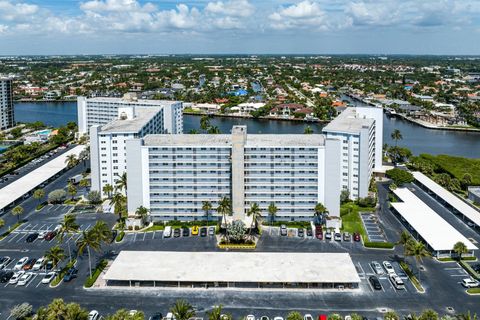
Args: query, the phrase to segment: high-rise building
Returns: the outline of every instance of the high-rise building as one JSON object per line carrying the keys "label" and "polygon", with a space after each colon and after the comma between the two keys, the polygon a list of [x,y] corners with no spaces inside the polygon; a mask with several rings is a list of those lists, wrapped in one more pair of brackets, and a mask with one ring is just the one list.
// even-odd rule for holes
{"label": "high-rise building", "polygon": [[137,99],[136,95],[132,94],[127,94],[122,98],[116,98],[100,97],[94,98],[78,97],[77,102],[79,134],[88,134],[89,128],[95,125],[104,125],[117,118],[119,108],[124,107],[146,107],[161,108],[163,115],[163,133],[176,134],[183,132],[183,109],[182,102],[178,101],[154,100],[147,100]]}
{"label": "high-rise building", "polygon": [[102,192],[105,185],[108,184],[115,186],[117,180],[126,170],[126,140],[141,138],[148,134],[161,133],[165,132],[164,123],[164,116],[162,107],[152,107],[126,106],[117,108],[118,115],[116,119],[103,126],[99,125],[93,125],[90,129],[91,171],[91,189]]}
{"label": "high-rise building", "polygon": [[0,78],[0,130],[8,129],[15,125],[14,115],[13,96],[12,94],[13,90],[12,83],[12,79],[6,78]]}

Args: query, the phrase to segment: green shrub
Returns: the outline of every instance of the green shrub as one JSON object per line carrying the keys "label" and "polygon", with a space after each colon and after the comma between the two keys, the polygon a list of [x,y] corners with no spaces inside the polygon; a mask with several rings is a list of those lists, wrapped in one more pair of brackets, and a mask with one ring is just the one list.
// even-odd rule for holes
{"label": "green shrub", "polygon": [[373,248],[388,249],[392,249],[396,246],[392,243],[388,242],[364,242],[364,246],[368,248]]}
{"label": "green shrub", "polygon": [[473,269],[468,263],[464,261],[460,261],[460,265],[474,278],[478,280],[480,280],[480,275],[474,270]]}
{"label": "green shrub", "polygon": [[122,231],[121,232],[117,234],[115,241],[117,242],[121,242],[123,240],[125,233],[126,232]]}
{"label": "green shrub", "polygon": [[68,270],[75,265],[76,261],[76,259],[73,259],[73,260],[67,263],[65,267],[61,269],[61,270],[57,275],[52,281],[50,285],[53,286],[55,286],[59,284],[63,279],[63,278]]}
{"label": "green shrub", "polygon": [[137,225],[135,225],[134,228],[135,231],[137,231],[141,228]]}
{"label": "green shrub", "polygon": [[394,168],[386,171],[386,175],[393,180],[396,185],[400,186],[404,184],[413,182],[414,180],[413,174],[407,171],[398,168]]}
{"label": "green shrub", "polygon": [[86,288],[90,288],[94,284],[98,277],[101,273],[106,267],[108,263],[109,262],[105,259],[104,259],[102,260],[101,260],[94,270],[91,277],[90,276],[88,277],[87,278],[84,285]]}

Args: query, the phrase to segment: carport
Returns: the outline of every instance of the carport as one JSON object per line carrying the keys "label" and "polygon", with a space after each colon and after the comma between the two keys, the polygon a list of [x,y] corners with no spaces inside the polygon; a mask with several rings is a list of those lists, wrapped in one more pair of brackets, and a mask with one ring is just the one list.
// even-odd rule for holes
{"label": "carport", "polygon": [[239,252],[196,252],[122,251],[114,261],[104,276],[107,286],[154,287],[213,288],[253,288],[262,289],[266,288],[297,289],[355,289],[359,287],[360,279],[353,263],[348,253],[297,253]]}
{"label": "carport", "polygon": [[436,257],[449,257],[454,254],[453,249],[454,245],[458,242],[463,242],[466,246],[469,252],[464,256],[473,256],[474,252],[477,248],[475,245],[441,217],[408,189],[406,188],[398,188],[392,191],[403,202],[395,202],[391,203],[394,213],[398,215],[400,219],[410,230],[417,238],[426,244]]}

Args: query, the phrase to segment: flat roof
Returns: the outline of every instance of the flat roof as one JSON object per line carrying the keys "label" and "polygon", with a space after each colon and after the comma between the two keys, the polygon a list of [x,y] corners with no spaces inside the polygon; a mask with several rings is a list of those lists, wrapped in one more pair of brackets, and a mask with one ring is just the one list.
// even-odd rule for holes
{"label": "flat roof", "polygon": [[158,100],[136,99],[129,99],[110,97],[96,97],[94,98],[86,98],[87,103],[88,102],[98,102],[115,103],[127,105],[152,105],[156,106],[169,105],[180,103],[180,101],[162,100]]}
{"label": "flat roof", "polygon": [[[231,147],[232,141],[230,134],[178,134],[174,135],[164,134],[156,134],[154,135],[148,135],[144,137],[144,144],[148,146],[195,146],[199,147],[208,146],[220,146]],[[247,134],[247,137],[245,147],[277,147],[315,147],[324,146],[325,142],[325,136],[321,134]]]}
{"label": "flat roof", "polygon": [[327,132],[338,132],[355,133],[359,133],[362,128],[369,127],[374,123],[374,119],[364,117],[357,113],[356,107],[348,107],[342,112],[334,119],[324,127],[322,131]]}
{"label": "flat roof", "polygon": [[130,281],[215,282],[284,283],[359,283],[360,279],[349,253],[294,253],[280,252],[276,253],[260,252],[188,252],[158,251],[121,251],[104,276],[104,280]]}
{"label": "flat roof", "polygon": [[68,156],[72,154],[76,155],[78,157],[81,151],[85,149],[85,146],[79,145],[55,158],[29,173],[1,189],[0,190],[0,209],[2,209],[32,190],[42,183],[61,171],[68,165],[65,162]]}
{"label": "flat roof", "polygon": [[450,205],[478,226],[480,226],[480,212],[447,190],[425,175],[420,172],[412,172],[415,179],[427,188],[433,192],[439,197]]}
{"label": "flat roof", "polygon": [[156,115],[163,109],[160,107],[134,107],[135,111],[135,117],[131,119],[127,119],[123,120],[119,119],[116,119],[103,126],[100,133],[131,132],[137,133]]}
{"label": "flat roof", "polygon": [[398,212],[418,233],[434,251],[446,251],[453,250],[454,244],[460,241],[464,243],[470,251],[478,249],[475,245],[441,217],[421,200],[412,192],[406,188],[398,188],[392,191],[403,201],[390,203]]}

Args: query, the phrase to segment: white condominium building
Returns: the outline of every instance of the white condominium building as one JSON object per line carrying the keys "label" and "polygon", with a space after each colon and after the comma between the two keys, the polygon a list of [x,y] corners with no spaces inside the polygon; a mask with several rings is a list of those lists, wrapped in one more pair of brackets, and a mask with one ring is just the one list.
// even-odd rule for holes
{"label": "white condominium building", "polygon": [[8,78],[0,78],[0,130],[7,129],[15,125],[14,114],[13,99],[12,94],[13,90],[12,85],[12,80]]}
{"label": "white condominium building", "polygon": [[163,115],[163,131],[158,133],[178,134],[183,132],[183,117],[182,113],[183,109],[182,102],[178,101],[154,100],[145,100],[137,99],[135,95],[131,94],[127,94],[122,98],[116,98],[100,97],[94,98],[78,97],[77,101],[78,125],[80,134],[89,134],[89,128],[95,125],[104,125],[117,118],[119,108],[124,107],[146,107],[161,108]]}
{"label": "white condominium building", "polygon": [[164,115],[162,107],[150,107],[129,106],[118,108],[116,119],[103,126],[99,125],[93,125],[90,130],[91,170],[92,190],[94,190],[102,192],[104,186],[108,184],[115,186],[116,181],[126,170],[126,140],[131,139],[140,138],[148,134],[158,133],[162,133],[166,131],[164,127]]}
{"label": "white condominium building", "polygon": [[[338,160],[340,156],[340,141],[336,139],[325,139],[324,135],[286,134],[247,134],[247,126],[234,126],[231,135],[215,134],[148,135],[142,139],[127,140],[128,211],[132,213],[140,206],[149,207],[151,218],[161,220],[181,220],[204,219],[205,214],[202,208],[203,201],[210,201],[214,209],[222,197],[228,197],[232,200],[233,218],[245,220],[246,212],[252,203],[257,203],[266,217],[269,204],[274,203],[278,209],[276,216],[278,220],[309,220],[313,218],[315,205],[320,201],[328,208],[331,216],[339,216],[339,203],[340,189]],[[217,216],[215,210],[210,213]]]}
{"label": "white condominium building", "polygon": [[357,107],[353,108],[348,108],[326,126],[323,130],[323,134],[328,138],[341,140],[341,157],[338,159],[341,173],[339,178],[341,183],[342,190],[348,190],[351,199],[363,198],[368,196],[368,190],[373,171],[382,168],[383,112],[381,108],[371,107]]}

